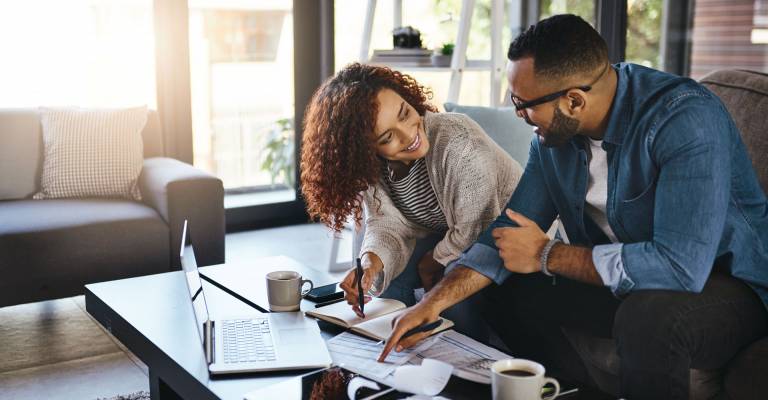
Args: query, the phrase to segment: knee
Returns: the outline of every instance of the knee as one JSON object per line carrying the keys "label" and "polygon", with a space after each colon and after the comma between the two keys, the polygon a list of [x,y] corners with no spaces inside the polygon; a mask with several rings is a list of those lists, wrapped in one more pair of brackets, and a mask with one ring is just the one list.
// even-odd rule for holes
{"label": "knee", "polygon": [[675,307],[674,303],[665,292],[655,291],[640,291],[631,294],[623,301],[616,312],[613,331],[620,356],[638,352],[652,353],[656,350],[667,349],[672,345],[685,341],[683,313]]}

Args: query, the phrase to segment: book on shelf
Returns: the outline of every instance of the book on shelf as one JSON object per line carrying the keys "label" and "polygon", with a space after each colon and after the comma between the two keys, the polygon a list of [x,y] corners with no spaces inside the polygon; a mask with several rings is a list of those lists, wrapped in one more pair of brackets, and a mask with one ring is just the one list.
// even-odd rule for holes
{"label": "book on shelf", "polygon": [[[305,314],[348,329],[352,331],[375,340],[386,340],[392,332],[392,320],[405,311],[406,307],[404,303],[392,299],[374,298],[365,305],[365,318],[361,318],[355,314],[350,305],[345,302],[341,302],[309,311]],[[454,325],[452,321],[441,317],[442,324],[429,333],[434,334],[449,329]]]}
{"label": "book on shelf", "polygon": [[396,48],[392,49],[373,49],[373,56],[388,57],[414,56],[423,57],[429,58],[433,52],[431,50],[422,48]]}

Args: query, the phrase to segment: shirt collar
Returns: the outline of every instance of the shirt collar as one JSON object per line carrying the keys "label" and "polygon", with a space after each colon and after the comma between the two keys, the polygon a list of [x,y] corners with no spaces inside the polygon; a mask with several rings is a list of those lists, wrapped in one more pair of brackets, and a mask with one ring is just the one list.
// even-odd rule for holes
{"label": "shirt collar", "polygon": [[603,138],[604,142],[616,145],[621,145],[625,134],[628,128],[631,115],[632,107],[631,101],[627,101],[631,95],[629,87],[629,77],[627,65],[623,63],[611,65],[617,73],[617,83],[616,92],[612,102],[608,125]]}

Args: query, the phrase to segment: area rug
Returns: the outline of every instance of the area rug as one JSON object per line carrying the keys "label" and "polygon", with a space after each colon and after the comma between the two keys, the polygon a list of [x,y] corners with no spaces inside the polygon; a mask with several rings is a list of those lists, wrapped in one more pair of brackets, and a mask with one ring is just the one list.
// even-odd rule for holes
{"label": "area rug", "polygon": [[108,398],[98,398],[97,400],[150,400],[150,393],[146,391],[141,391],[137,392],[123,395],[119,395],[114,397]]}

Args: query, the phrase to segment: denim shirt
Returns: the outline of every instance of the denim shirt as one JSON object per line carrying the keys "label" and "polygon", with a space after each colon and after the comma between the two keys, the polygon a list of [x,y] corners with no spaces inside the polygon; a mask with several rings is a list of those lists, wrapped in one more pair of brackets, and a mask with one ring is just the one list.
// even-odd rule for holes
{"label": "denim shirt", "polygon": [[[571,244],[593,248],[593,261],[604,283],[619,298],[634,290],[657,289],[701,292],[714,264],[749,284],[768,306],[768,202],[754,171],[738,130],[724,106],[716,96],[695,81],[636,65],[621,63],[613,66],[618,76],[617,87],[602,145],[608,157],[608,177],[607,220],[619,242],[611,243],[584,211],[589,172],[585,137],[577,135],[564,145],[556,148],[542,146],[534,135],[529,151],[530,157],[519,185],[506,206],[534,221],[545,231],[559,215]],[[473,269],[500,284],[512,274],[504,266],[490,232],[496,227],[517,226],[503,212],[455,262]]]}

